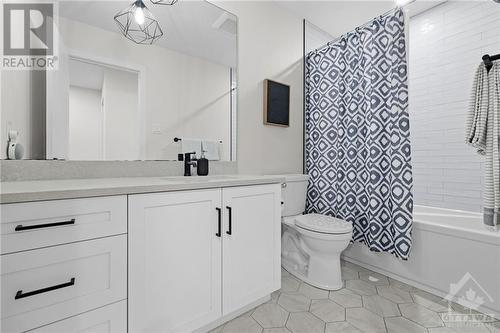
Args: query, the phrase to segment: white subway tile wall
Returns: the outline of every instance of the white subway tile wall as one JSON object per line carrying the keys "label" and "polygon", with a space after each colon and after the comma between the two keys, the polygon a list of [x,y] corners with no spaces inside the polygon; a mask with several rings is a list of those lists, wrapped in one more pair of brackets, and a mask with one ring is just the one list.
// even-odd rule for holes
{"label": "white subway tile wall", "polygon": [[484,54],[500,54],[500,5],[492,1],[449,1],[411,18],[410,22],[409,53],[409,79],[411,132],[414,181],[414,204],[480,212],[482,208],[483,158],[477,154],[473,148],[465,144],[465,127],[473,76]]}

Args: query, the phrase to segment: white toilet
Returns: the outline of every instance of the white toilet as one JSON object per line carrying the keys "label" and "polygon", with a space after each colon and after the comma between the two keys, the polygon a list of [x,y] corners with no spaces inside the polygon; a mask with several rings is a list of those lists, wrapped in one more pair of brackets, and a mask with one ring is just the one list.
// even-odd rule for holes
{"label": "white toilet", "polygon": [[282,211],[282,265],[285,270],[305,282],[319,288],[329,290],[337,290],[343,287],[341,275],[340,255],[349,245],[352,235],[352,227],[351,223],[329,216],[318,214],[308,214],[302,215],[305,209],[306,195],[308,180],[308,175],[285,175],[286,183],[283,184],[282,193],[283,202]]}

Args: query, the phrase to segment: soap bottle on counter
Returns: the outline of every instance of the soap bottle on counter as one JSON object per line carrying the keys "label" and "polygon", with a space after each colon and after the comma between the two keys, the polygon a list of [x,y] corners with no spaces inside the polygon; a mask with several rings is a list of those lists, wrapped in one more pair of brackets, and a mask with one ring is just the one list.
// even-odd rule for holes
{"label": "soap bottle on counter", "polygon": [[200,176],[207,176],[209,172],[209,162],[207,158],[205,156],[205,152],[203,149],[201,156],[197,161],[197,175]]}

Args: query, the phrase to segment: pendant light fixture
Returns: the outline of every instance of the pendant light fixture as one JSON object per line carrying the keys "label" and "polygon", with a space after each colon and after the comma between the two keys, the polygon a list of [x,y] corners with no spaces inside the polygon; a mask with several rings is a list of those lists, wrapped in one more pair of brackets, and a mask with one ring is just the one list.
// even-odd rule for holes
{"label": "pendant light fixture", "polygon": [[151,1],[153,4],[162,5],[174,5],[179,0],[151,0]]}
{"label": "pendant light fixture", "polygon": [[138,44],[152,44],[164,34],[158,22],[154,16],[145,5],[142,0],[136,0],[136,1],[113,17],[123,35],[130,40]]}

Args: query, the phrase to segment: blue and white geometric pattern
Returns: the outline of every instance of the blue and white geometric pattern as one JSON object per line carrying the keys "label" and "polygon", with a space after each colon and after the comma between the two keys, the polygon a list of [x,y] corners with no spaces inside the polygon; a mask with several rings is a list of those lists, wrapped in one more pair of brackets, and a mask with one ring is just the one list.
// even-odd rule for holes
{"label": "blue and white geometric pattern", "polygon": [[310,177],[307,198],[307,212],[326,214],[347,220],[353,224],[353,240],[367,245],[371,251],[388,252],[404,260],[408,259],[412,243],[411,235],[413,214],[412,177],[408,101],[407,68],[403,11],[397,9],[394,14],[376,19],[367,26],[346,35],[338,41],[308,55],[306,61],[306,167]]}

